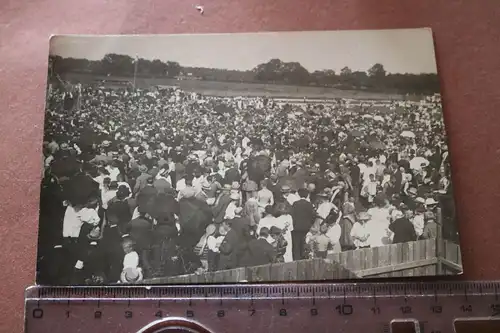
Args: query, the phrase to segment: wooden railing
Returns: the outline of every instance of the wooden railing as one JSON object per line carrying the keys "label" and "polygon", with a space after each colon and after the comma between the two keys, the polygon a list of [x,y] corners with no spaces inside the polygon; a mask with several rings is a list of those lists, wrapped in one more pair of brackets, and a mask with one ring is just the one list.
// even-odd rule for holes
{"label": "wooden railing", "polygon": [[[380,247],[361,249],[332,254],[327,258],[340,264],[360,277],[395,277],[420,276],[442,274],[455,274],[461,270],[461,258],[459,245],[450,242],[446,240],[440,240],[442,251],[441,256],[438,256],[437,251],[438,245],[436,239],[428,239],[411,242],[387,245]],[[441,263],[446,267],[439,273],[436,266]]]}
{"label": "wooden railing", "polygon": [[445,240],[441,240],[442,244],[441,248],[442,256],[437,256],[436,249],[437,240],[433,239],[404,243],[387,245],[380,247],[352,250],[328,255],[327,259],[313,259],[251,267],[245,267],[228,270],[185,275],[170,277],[153,278],[143,282],[154,284],[186,284],[219,283],[255,282],[278,281],[334,280],[339,279],[386,277],[399,277],[436,275],[439,263],[443,266],[441,274],[456,274],[462,271],[461,255],[459,245]]}
{"label": "wooden railing", "polygon": [[228,270],[209,272],[197,275],[197,274],[184,275],[171,277],[154,278],[143,282],[150,284],[182,284],[205,283],[225,283],[248,282],[285,281],[298,281],[317,280],[334,279],[357,278],[357,276],[337,263],[322,259],[310,259],[284,263],[280,263],[251,267],[245,267]]}

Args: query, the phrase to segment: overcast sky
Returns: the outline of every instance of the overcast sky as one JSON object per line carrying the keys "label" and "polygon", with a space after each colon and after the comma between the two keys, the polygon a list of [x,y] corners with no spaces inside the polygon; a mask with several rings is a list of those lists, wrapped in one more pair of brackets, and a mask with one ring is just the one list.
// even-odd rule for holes
{"label": "overcast sky", "polygon": [[83,58],[91,60],[99,60],[107,53],[127,54],[133,57],[137,55],[142,58],[176,61],[185,66],[248,70],[273,58],[278,58],[286,62],[297,61],[310,71],[326,69],[332,69],[338,72],[346,65],[354,70],[365,71],[377,62],[382,64],[389,73],[437,73],[431,29],[402,29],[400,30],[375,30],[300,32],[255,33],[239,34],[165,35],[121,36],[60,36],[52,38],[50,50],[51,54],[64,57]]}

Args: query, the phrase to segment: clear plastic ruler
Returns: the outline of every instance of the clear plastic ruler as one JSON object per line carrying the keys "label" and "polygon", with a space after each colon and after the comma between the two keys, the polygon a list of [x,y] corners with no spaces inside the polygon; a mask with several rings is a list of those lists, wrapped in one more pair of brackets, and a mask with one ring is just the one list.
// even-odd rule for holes
{"label": "clear plastic ruler", "polygon": [[26,290],[25,317],[26,333],[107,332],[134,333],[187,332],[196,333],[249,332],[256,333],[267,332],[304,333],[308,332],[385,333],[470,333],[500,332],[500,302],[498,294],[500,282],[452,282],[431,283],[334,283],[210,285],[178,286],[45,287],[37,285]]}

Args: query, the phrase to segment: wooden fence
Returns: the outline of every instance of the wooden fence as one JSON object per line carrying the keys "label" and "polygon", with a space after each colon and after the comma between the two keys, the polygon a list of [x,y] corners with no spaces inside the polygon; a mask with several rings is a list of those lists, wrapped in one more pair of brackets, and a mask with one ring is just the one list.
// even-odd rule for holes
{"label": "wooden fence", "polygon": [[143,282],[150,284],[185,284],[218,283],[286,281],[327,280],[363,278],[400,277],[420,276],[441,274],[446,275],[454,275],[462,272],[461,254],[459,245],[446,240],[429,239],[405,243],[393,244],[380,247],[352,250],[328,255],[327,259],[313,259],[251,267],[245,267],[229,270],[209,272],[198,275],[194,274],[150,279]]}
{"label": "wooden fence", "polygon": [[280,263],[251,267],[244,267],[235,269],[212,272],[207,272],[199,275],[195,274],[150,279],[143,282],[150,284],[172,284],[217,283],[256,282],[279,281],[298,281],[352,278],[357,278],[357,276],[337,263],[322,259],[310,259],[284,263]]}
{"label": "wooden fence", "polygon": [[443,247],[442,254],[437,256],[439,261],[438,264],[441,264],[443,269],[442,274],[446,275],[450,275],[460,274],[463,272],[461,251],[459,245],[450,241],[444,240],[443,243]]}
{"label": "wooden fence", "polygon": [[[435,239],[429,239],[405,243],[392,244],[380,247],[361,249],[332,254],[327,258],[340,264],[360,277],[366,278],[381,277],[397,277],[420,276],[442,274],[456,274],[461,271],[461,258],[459,245],[450,242],[446,240],[439,240],[443,243],[440,257],[437,252],[439,245]],[[439,272],[439,265],[443,266],[441,272]]]}

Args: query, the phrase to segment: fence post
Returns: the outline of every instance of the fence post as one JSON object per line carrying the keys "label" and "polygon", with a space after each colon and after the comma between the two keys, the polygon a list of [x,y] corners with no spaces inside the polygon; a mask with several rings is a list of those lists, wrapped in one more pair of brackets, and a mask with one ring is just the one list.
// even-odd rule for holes
{"label": "fence post", "polygon": [[442,259],[444,255],[443,250],[443,246],[442,225],[442,211],[440,207],[438,207],[437,210],[437,214],[436,221],[437,225],[436,242],[436,256],[437,260],[436,269],[436,275],[443,275]]}

